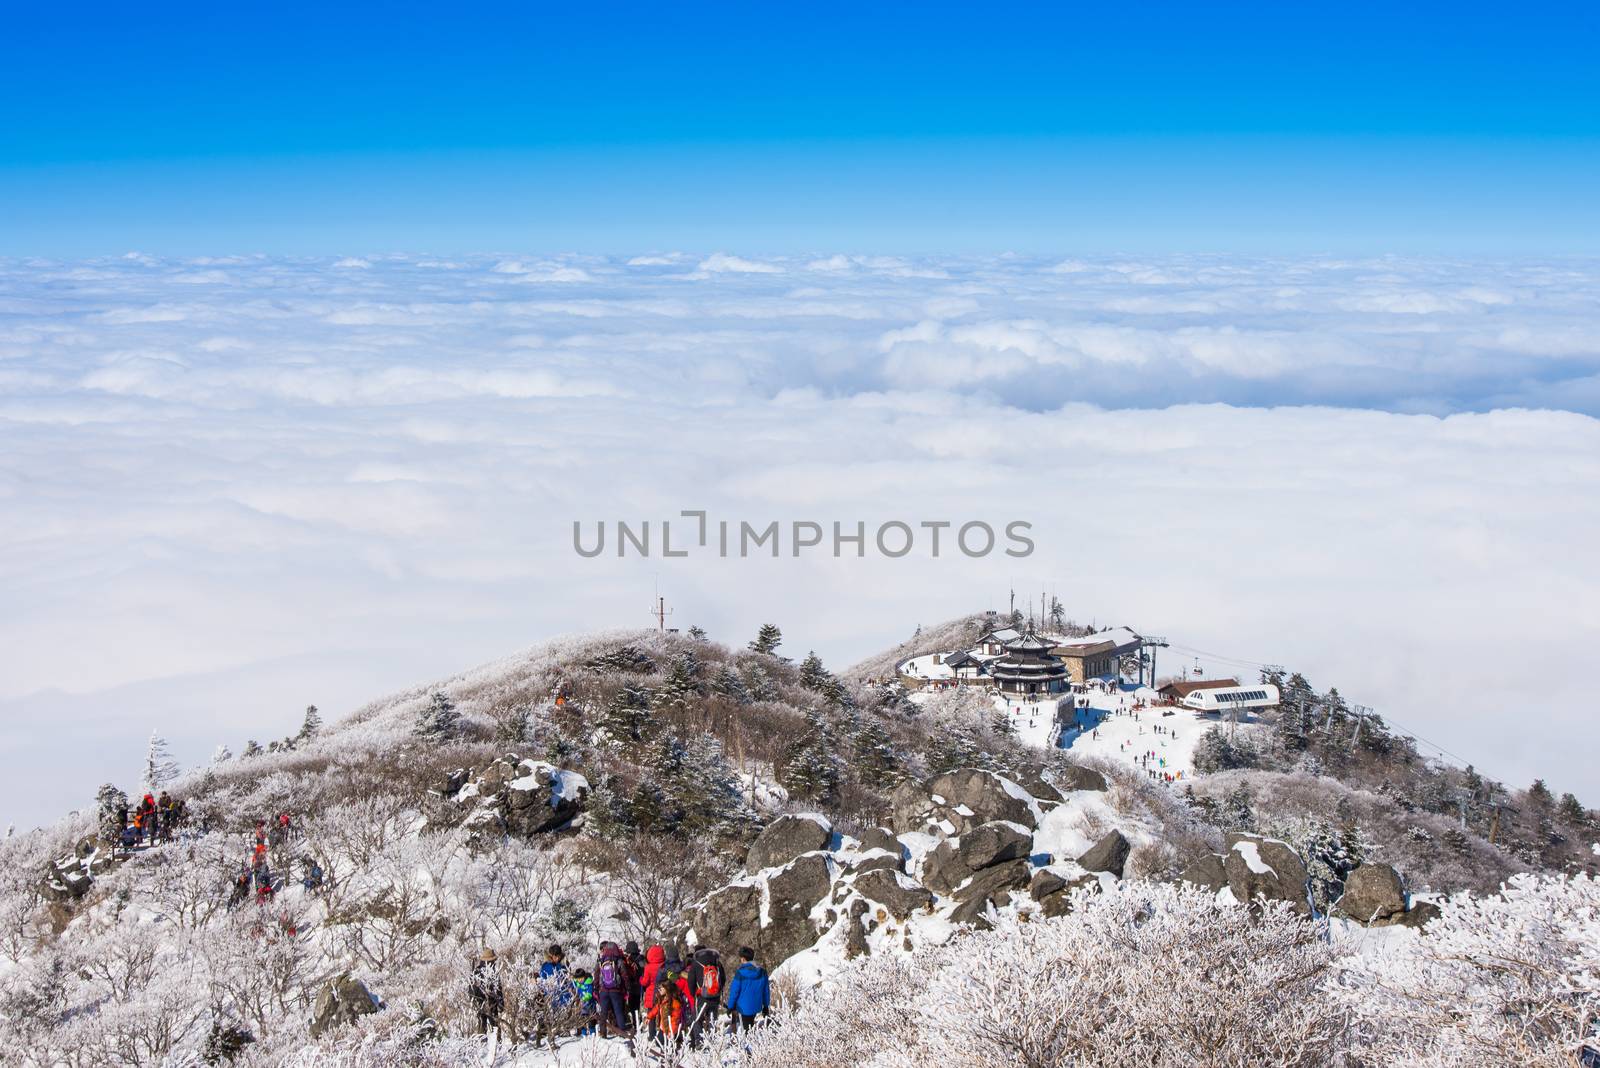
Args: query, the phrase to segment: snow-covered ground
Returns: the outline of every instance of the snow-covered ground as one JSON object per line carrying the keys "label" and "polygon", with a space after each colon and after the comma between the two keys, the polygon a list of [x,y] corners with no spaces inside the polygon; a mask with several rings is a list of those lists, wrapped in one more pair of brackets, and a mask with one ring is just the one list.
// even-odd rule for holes
{"label": "snow-covered ground", "polygon": [[[993,698],[996,708],[1005,710],[1020,740],[1043,749],[1058,745],[1079,755],[1094,756],[1129,763],[1158,781],[1185,781],[1194,776],[1193,759],[1196,746],[1207,729],[1227,722],[1214,714],[1199,713],[1185,708],[1152,706],[1158,695],[1149,687],[1125,687],[1108,691],[1094,689],[1075,695],[1053,695],[1044,700],[1028,701],[997,693]],[[1057,707],[1064,703],[1069,715],[1059,736],[1056,731]],[[1254,721],[1241,717],[1238,730],[1254,730]],[[912,701],[925,701],[932,691],[923,691],[912,695]]]}

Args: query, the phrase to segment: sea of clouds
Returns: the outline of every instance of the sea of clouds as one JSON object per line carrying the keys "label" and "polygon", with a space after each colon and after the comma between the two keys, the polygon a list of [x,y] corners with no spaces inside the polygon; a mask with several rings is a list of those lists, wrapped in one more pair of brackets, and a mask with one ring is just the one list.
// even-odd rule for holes
{"label": "sea of clouds", "polygon": [[[1600,263],[1427,260],[762,257],[718,255],[420,257],[0,260],[0,821],[38,822],[84,800],[108,776],[131,786],[145,736],[157,726],[191,763],[220,743],[291,733],[308,701],[336,715],[385,690],[466,667],[562,632],[645,623],[658,585],[679,624],[739,642],[768,618],[785,627],[789,653],[815,648],[836,668],[906,636],[916,624],[1051,591],[1081,620],[1130,625],[1175,641],[1161,669],[1287,664],[1515,784],[1539,774],[1584,796],[1586,753],[1600,750],[1584,673],[1599,639]],[[1031,558],[580,559],[571,549],[572,521],[669,519],[688,508],[736,521],[1031,520],[1038,549]]]}

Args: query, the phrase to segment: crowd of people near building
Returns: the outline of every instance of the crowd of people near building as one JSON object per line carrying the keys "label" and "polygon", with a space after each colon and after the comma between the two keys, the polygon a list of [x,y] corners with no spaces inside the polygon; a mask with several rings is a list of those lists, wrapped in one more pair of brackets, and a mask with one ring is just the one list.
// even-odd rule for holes
{"label": "crowd of people near building", "polygon": [[658,944],[642,952],[637,942],[601,942],[593,968],[569,966],[563,946],[551,944],[525,998],[542,1010],[523,1014],[519,1021],[507,1018],[507,990],[496,951],[486,947],[471,969],[467,990],[476,1010],[478,1033],[555,1046],[560,1036],[597,1034],[602,1038],[635,1039],[641,1030],[653,1046],[701,1045],[712,1029],[724,1025],[731,1033],[750,1028],[770,1012],[770,981],[764,968],[755,963],[755,950],[742,947],[738,966],[730,977],[718,951],[707,947],[695,947],[686,959]]}

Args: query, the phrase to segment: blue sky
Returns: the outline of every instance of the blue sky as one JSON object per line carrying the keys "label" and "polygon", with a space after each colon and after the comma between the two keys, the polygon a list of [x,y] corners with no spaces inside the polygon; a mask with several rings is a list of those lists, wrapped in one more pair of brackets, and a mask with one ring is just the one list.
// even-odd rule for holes
{"label": "blue sky", "polygon": [[1132,11],[1055,4],[980,10],[970,5],[533,5],[276,5],[271,9],[174,4],[34,7],[10,14],[0,59],[0,254],[84,255],[140,248],[167,253],[527,250],[617,251],[656,247],[882,251],[1086,250],[1593,252],[1600,229],[1600,17],[1592,6],[1384,5],[1270,9],[1263,5],[1147,5]]}

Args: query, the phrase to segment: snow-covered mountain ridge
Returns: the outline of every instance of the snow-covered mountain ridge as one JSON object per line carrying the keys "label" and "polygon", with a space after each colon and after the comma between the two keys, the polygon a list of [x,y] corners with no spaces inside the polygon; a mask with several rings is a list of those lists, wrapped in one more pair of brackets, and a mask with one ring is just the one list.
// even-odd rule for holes
{"label": "snow-covered mountain ridge", "polygon": [[[647,1052],[589,1038],[535,1054],[532,1037],[562,1027],[533,977],[551,941],[587,968],[601,940],[757,950],[781,998],[774,1026],[740,1046],[682,1055],[708,1063],[932,1065],[981,1059],[1020,1064],[1319,1064],[1350,1049],[1394,1050],[1363,1063],[1573,1063],[1595,1014],[1596,896],[1592,878],[1561,878],[1467,828],[1447,842],[1450,820],[1362,782],[1373,767],[1317,768],[1314,730],[1292,766],[1272,768],[1286,731],[1274,722],[1253,724],[1232,747],[1255,756],[1174,789],[1115,761],[1035,748],[968,698],[916,702],[869,667],[835,676],[811,656],[792,664],[768,649],[732,649],[696,635],[622,632],[571,638],[376,701],[325,729],[309,718],[299,735],[157,784],[184,801],[185,818],[129,849],[115,843],[116,802],[0,845],[0,1038],[21,1064],[483,1064],[465,972],[485,947],[496,949],[507,993],[505,1063],[630,1063]],[[1481,974],[1470,963],[1485,953],[1522,954],[1515,976]],[[1495,991],[1539,991],[1508,1016]],[[1481,1014],[1452,1020],[1443,1006],[1467,997]],[[984,621],[974,618],[943,628],[962,636]]]}

